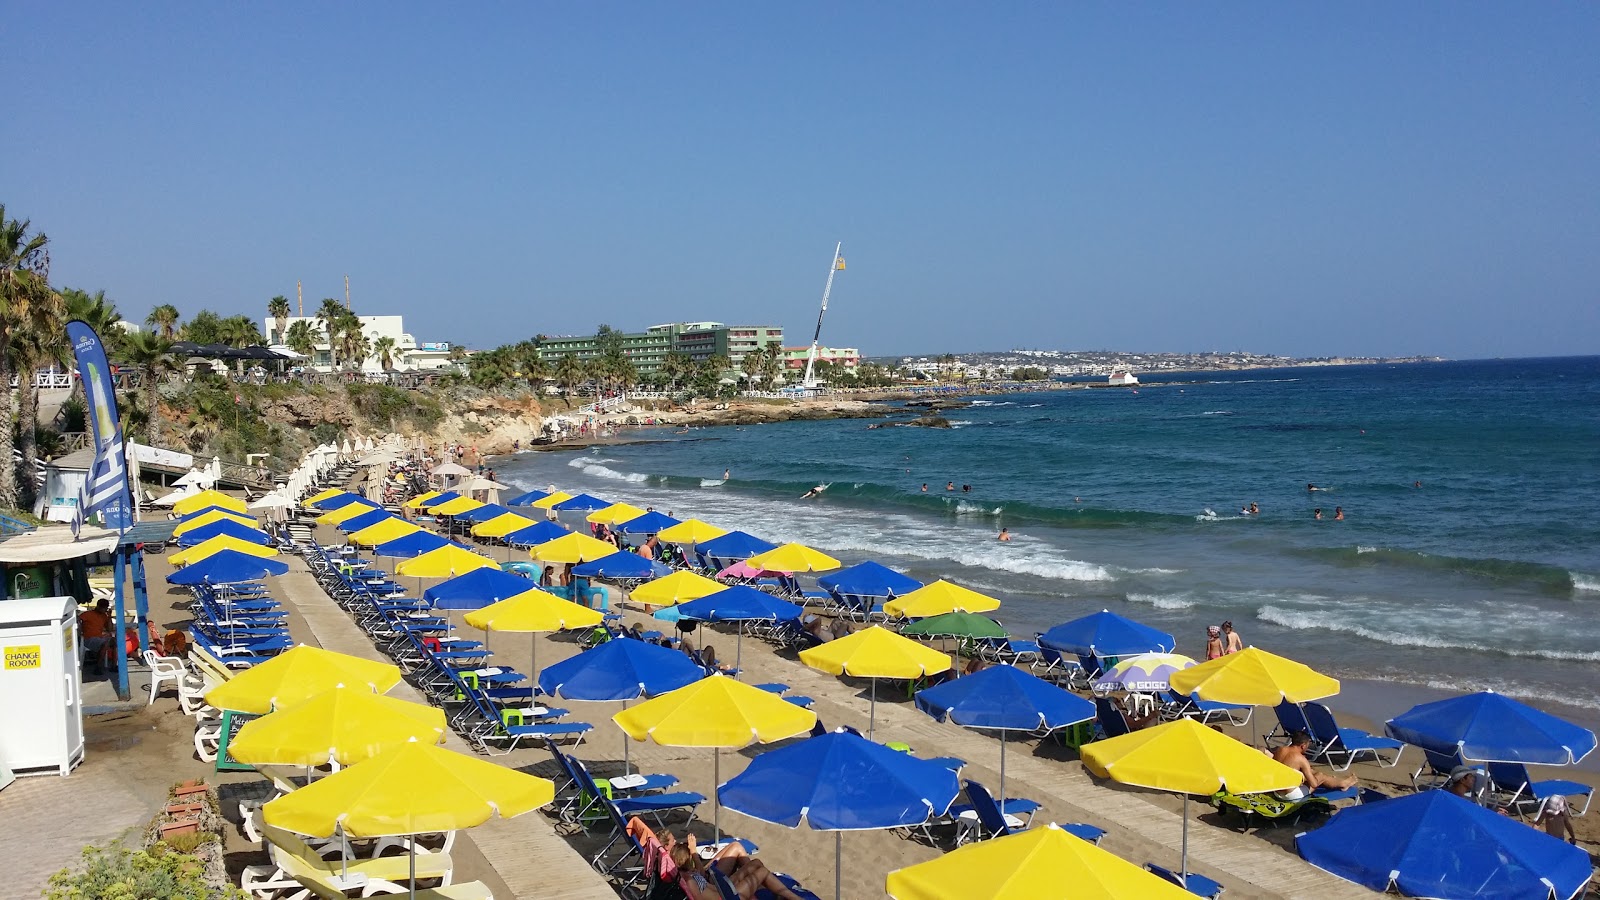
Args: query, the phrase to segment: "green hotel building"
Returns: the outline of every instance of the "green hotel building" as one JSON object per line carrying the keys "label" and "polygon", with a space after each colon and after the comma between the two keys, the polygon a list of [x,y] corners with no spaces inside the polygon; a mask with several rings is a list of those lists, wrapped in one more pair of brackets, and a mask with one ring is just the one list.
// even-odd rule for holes
{"label": "green hotel building", "polygon": [[[641,375],[650,375],[659,371],[669,352],[680,352],[697,362],[719,355],[727,357],[736,370],[748,352],[764,348],[772,341],[782,345],[783,331],[780,326],[757,325],[727,325],[716,322],[690,322],[654,325],[639,333],[623,333],[622,338],[623,353],[638,369]],[[598,335],[547,337],[540,345],[541,357],[552,366],[567,355],[575,355],[586,362],[600,355]]]}

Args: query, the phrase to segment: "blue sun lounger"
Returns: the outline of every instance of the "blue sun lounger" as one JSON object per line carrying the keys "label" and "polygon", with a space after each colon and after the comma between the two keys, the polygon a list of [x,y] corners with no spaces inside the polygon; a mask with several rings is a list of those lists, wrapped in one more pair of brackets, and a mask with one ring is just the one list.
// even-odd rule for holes
{"label": "blue sun lounger", "polygon": [[1204,898],[1218,898],[1225,889],[1220,883],[1193,872],[1182,875],[1174,871],[1149,862],[1145,867],[1148,872],[1183,888],[1190,893]]}
{"label": "blue sun lounger", "polygon": [[1313,739],[1313,759],[1322,761],[1340,771],[1348,770],[1353,763],[1364,755],[1370,755],[1381,767],[1395,767],[1403,751],[1404,744],[1397,740],[1373,735],[1359,729],[1340,727],[1327,707],[1317,702],[1308,702],[1301,705]]}
{"label": "blue sun lounger", "polygon": [[1588,810],[1594,791],[1593,787],[1575,781],[1559,780],[1532,781],[1525,765],[1520,763],[1487,763],[1487,772],[1497,791],[1510,795],[1504,804],[1512,809],[1525,814],[1531,806],[1534,817],[1542,814],[1548,800],[1556,795],[1568,798],[1583,797],[1581,810],[1568,803],[1574,817],[1583,816]]}

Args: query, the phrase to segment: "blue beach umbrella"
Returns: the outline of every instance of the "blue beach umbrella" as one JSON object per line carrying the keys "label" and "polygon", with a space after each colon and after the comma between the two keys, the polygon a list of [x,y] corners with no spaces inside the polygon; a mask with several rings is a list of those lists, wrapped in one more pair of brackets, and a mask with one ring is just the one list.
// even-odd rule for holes
{"label": "blue beach umbrella", "polygon": [[503,502],[507,506],[531,506],[532,504],[550,495],[546,492],[537,490],[531,490]]}
{"label": "blue beach umbrella", "polygon": [[1175,641],[1172,635],[1108,611],[1102,611],[1058,625],[1039,635],[1039,644],[1053,650],[1103,658],[1127,656],[1151,652],[1173,652]]}
{"label": "blue beach umbrella", "polygon": [[558,512],[590,512],[612,506],[612,502],[603,500],[584,493],[578,495],[556,504],[552,508]]}
{"label": "blue beach umbrella", "polygon": [[758,554],[776,549],[777,545],[768,542],[742,531],[732,531],[713,539],[699,544],[695,548],[703,555],[712,559],[735,561],[747,559]]}
{"label": "blue beach umbrella", "polygon": [[234,550],[222,550],[204,559],[186,566],[173,572],[166,577],[167,583],[186,586],[230,584],[258,580],[269,575],[284,575],[288,569],[287,563],[274,559],[257,557]]}
{"label": "blue beach umbrella", "polygon": [[1386,722],[1385,729],[1390,737],[1442,754],[1460,753],[1463,758],[1474,761],[1560,765],[1575,764],[1595,749],[1597,739],[1593,732],[1506,696],[1484,691],[1419,705]]}
{"label": "blue beach umbrella", "polygon": [[486,504],[480,507],[452,516],[455,521],[475,524],[485,522],[511,511],[506,507],[496,504]]}
{"label": "blue beach umbrella", "polygon": [[878,597],[901,596],[923,587],[923,583],[883,565],[870,560],[817,578],[817,585],[823,589],[842,595],[865,597]]}
{"label": "blue beach umbrella", "polygon": [[442,505],[456,499],[460,499],[461,495],[452,491],[448,491],[431,498],[422,504],[422,508],[426,510],[430,509],[435,506]]}
{"label": "blue beach umbrella", "polygon": [[270,543],[271,539],[260,530],[231,519],[220,519],[212,523],[189,530],[176,539],[181,547],[193,546],[217,536],[225,536],[251,543],[262,545]]}
{"label": "blue beach umbrella", "polygon": [[1432,790],[1344,809],[1320,829],[1296,836],[1298,853],[1314,866],[1380,893],[1395,887],[1402,895],[1450,900],[1473,898],[1574,898],[1584,891],[1593,869],[1587,852],[1534,828],[1442,790]]}
{"label": "blue beach umbrella", "polygon": [[[948,720],[966,728],[1005,731],[1043,732],[1093,719],[1097,713],[1093,703],[1014,666],[998,665],[917,692],[913,700],[918,709],[938,720]],[[1006,740],[1002,733],[999,791],[998,798],[1002,804],[1005,798]]]}
{"label": "blue beach umbrella", "polygon": [[[681,618],[714,622],[783,621],[799,618],[803,611],[799,606],[746,585],[731,587],[692,601],[678,604],[674,607]],[[736,669],[742,661],[742,627],[736,638]]]}
{"label": "blue beach umbrella", "polygon": [[627,521],[617,526],[614,530],[623,534],[639,534],[648,535],[655,534],[680,523],[680,521],[657,511],[651,511]]}
{"label": "blue beach umbrella", "polygon": [[412,558],[450,544],[451,541],[427,531],[418,531],[375,546],[373,551],[376,556],[399,558]]}
{"label": "blue beach umbrella", "polygon": [[450,579],[427,589],[422,598],[435,608],[446,609],[475,610],[526,592],[538,589],[537,583],[526,577],[491,567],[484,567]]}
{"label": "blue beach umbrella", "polygon": [[508,534],[502,539],[506,544],[515,547],[531,547],[571,534],[570,530],[555,522],[549,521],[541,521]]}
{"label": "blue beach umbrella", "polygon": [[842,832],[848,830],[873,830],[917,825],[946,812],[960,791],[956,773],[938,763],[923,760],[847,732],[835,732],[814,737],[755,756],[744,771],[718,787],[718,800],[724,807],[762,821],[796,829],[803,819],[812,829],[836,831],[836,897],[841,896],[839,866],[842,860]]}
{"label": "blue beach umbrella", "polygon": [[373,502],[362,496],[351,492],[346,492],[312,503],[313,507],[324,512],[329,512],[357,502],[376,506]]}
{"label": "blue beach umbrella", "polygon": [[629,579],[649,579],[672,573],[672,568],[629,551],[619,551],[611,555],[575,566],[572,571],[572,575],[588,578]]}
{"label": "blue beach umbrella", "polygon": [[395,518],[394,514],[380,508],[375,508],[369,512],[363,513],[339,523],[335,527],[343,533],[350,534],[390,518]]}

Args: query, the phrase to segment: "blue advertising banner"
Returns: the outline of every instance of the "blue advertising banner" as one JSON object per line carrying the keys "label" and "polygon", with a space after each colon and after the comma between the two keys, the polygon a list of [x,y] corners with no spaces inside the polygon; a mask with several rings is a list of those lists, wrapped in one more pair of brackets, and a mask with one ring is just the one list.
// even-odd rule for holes
{"label": "blue advertising banner", "polygon": [[65,326],[74,351],[79,375],[84,385],[96,452],[87,480],[87,505],[81,515],[100,513],[107,528],[124,531],[133,523],[133,516],[124,443],[116,407],[110,368],[102,343],[91,327],[74,319]]}

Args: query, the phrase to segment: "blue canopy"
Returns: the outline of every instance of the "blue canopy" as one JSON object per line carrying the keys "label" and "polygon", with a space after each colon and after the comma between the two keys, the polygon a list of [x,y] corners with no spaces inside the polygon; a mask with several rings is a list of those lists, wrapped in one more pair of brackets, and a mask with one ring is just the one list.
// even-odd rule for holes
{"label": "blue canopy", "polygon": [[614,530],[624,534],[654,534],[680,523],[680,521],[657,511],[651,511],[634,518],[617,526]]}
{"label": "blue canopy", "polygon": [[555,522],[548,521],[541,521],[508,534],[502,539],[509,545],[520,547],[530,547],[565,536],[571,533],[568,529]]}
{"label": "blue canopy", "polygon": [[441,505],[456,499],[460,499],[461,495],[452,491],[447,491],[429,499],[421,504],[423,509],[429,509],[434,506]]}
{"label": "blue canopy", "polygon": [[486,504],[477,508],[453,516],[454,520],[458,522],[479,523],[484,522],[510,512],[507,507],[496,504]]}
{"label": "blue canopy", "polygon": [[1297,836],[1297,852],[1312,865],[1381,893],[1394,885],[1403,895],[1451,900],[1455,898],[1571,898],[1583,892],[1593,871],[1587,851],[1443,790],[1430,790],[1406,796],[1343,809],[1323,827]]}
{"label": "blue canopy", "polygon": [[616,579],[647,579],[669,574],[673,571],[670,567],[646,558],[630,551],[619,551],[606,557],[577,565],[572,570],[573,575],[589,578],[594,577]]}
{"label": "blue canopy", "polygon": [[773,549],[778,546],[741,531],[733,531],[697,545],[697,550],[705,556],[719,559],[742,560]]}
{"label": "blue canopy", "polygon": [[1443,754],[1461,753],[1463,759],[1487,762],[1514,762],[1554,765],[1574,764],[1596,748],[1595,733],[1511,698],[1486,691],[1418,705],[1386,723],[1385,730],[1393,738]]}
{"label": "blue canopy", "polygon": [[817,583],[820,588],[843,595],[866,597],[902,596],[924,586],[923,583],[871,560],[819,577]]}
{"label": "blue canopy", "polygon": [[1172,652],[1175,646],[1174,636],[1102,609],[1102,611],[1058,625],[1039,635],[1039,643],[1047,648],[1063,652],[1101,657],[1112,656],[1125,656],[1151,652]]}
{"label": "blue canopy", "polygon": [[503,502],[508,506],[529,506],[538,501],[550,495],[546,492],[537,490],[531,490],[525,493]]}
{"label": "blue canopy", "polygon": [[956,773],[938,763],[921,759],[847,732],[834,732],[803,740],[756,756],[742,772],[717,788],[721,805],[757,819],[792,828],[797,827],[803,818],[816,830],[865,830],[917,825],[946,812],[960,791]]}
{"label": "blue canopy", "polygon": [[779,621],[798,618],[804,611],[798,606],[746,585],[738,585],[683,604],[677,604],[676,608],[682,618],[716,622],[721,621],[770,620]]}
{"label": "blue canopy", "polygon": [[229,584],[258,580],[269,575],[283,575],[289,570],[286,563],[276,559],[258,557],[229,549],[220,551],[199,561],[190,564],[169,574],[166,579],[168,583],[176,585]]}
{"label": "blue canopy", "polygon": [[916,707],[937,719],[947,719],[968,728],[1030,731],[1052,729],[1095,718],[1096,711],[1093,703],[1014,666],[996,665],[918,692],[914,698]]}
{"label": "blue canopy", "polygon": [[360,495],[349,492],[345,492],[316,502],[311,505],[315,508],[327,512],[342,508],[352,503],[361,503],[372,506],[378,505]]}
{"label": "blue canopy", "polygon": [[394,514],[380,508],[375,508],[372,510],[355,516],[340,523],[336,527],[345,534],[350,534],[394,517]]}
{"label": "blue canopy", "polygon": [[474,610],[538,588],[534,581],[522,576],[491,567],[484,567],[453,578],[427,589],[422,598],[436,608]]}
{"label": "blue canopy", "polygon": [[544,694],[569,700],[608,701],[630,700],[665,693],[690,684],[705,676],[705,670],[682,652],[639,640],[623,638],[607,641],[547,668],[539,674],[538,686]]}
{"label": "blue canopy", "polygon": [[612,505],[612,503],[586,494],[582,493],[556,504],[552,508],[557,511],[592,511],[602,509]]}
{"label": "blue canopy", "polygon": [[200,509],[194,510],[180,517],[176,520],[179,525],[214,511],[221,511],[233,516],[242,516],[248,518],[255,519],[256,517],[220,506],[212,505]]}
{"label": "blue canopy", "polygon": [[231,519],[221,519],[190,530],[177,538],[179,545],[185,547],[193,546],[217,536],[226,536],[239,540],[262,545],[268,544],[271,539],[262,531]]}
{"label": "blue canopy", "polygon": [[453,542],[427,531],[418,531],[375,546],[373,551],[376,555],[386,557],[411,558],[447,545]]}

